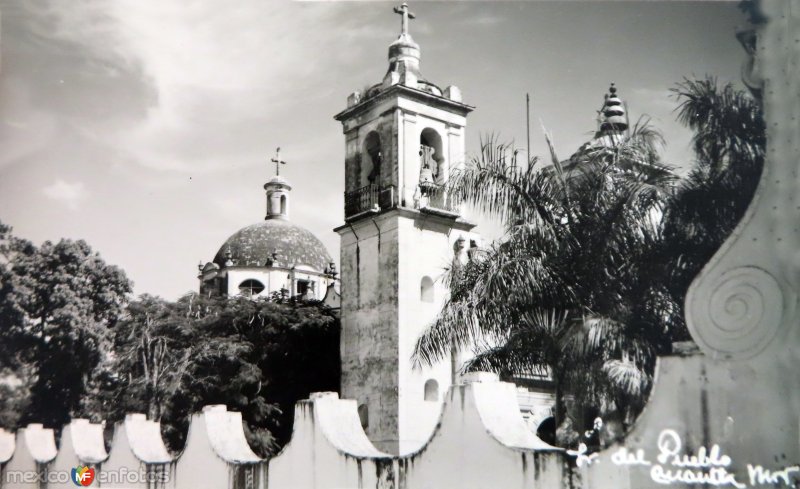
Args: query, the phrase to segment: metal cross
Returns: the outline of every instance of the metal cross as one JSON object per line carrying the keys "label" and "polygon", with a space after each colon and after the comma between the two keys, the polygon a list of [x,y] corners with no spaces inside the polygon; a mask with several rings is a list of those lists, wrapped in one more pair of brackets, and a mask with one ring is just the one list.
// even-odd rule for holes
{"label": "metal cross", "polygon": [[271,159],[271,163],[272,162],[276,164],[276,175],[279,176],[279,169],[281,164],[285,165],[287,161],[280,160],[280,148],[279,146],[276,150],[276,154],[274,158]]}
{"label": "metal cross", "polygon": [[409,11],[408,5],[404,2],[403,4],[397,7],[394,7],[394,12],[402,16],[401,25],[401,35],[405,35],[408,34],[408,23],[409,19],[415,19],[415,14]]}

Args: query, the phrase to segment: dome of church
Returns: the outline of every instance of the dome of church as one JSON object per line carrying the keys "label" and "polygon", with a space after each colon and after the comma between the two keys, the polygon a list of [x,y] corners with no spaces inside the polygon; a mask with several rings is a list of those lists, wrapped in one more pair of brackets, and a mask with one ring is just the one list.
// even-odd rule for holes
{"label": "dome of church", "polygon": [[229,259],[234,266],[263,267],[270,263],[274,266],[290,268],[296,265],[307,265],[319,271],[324,271],[332,261],[330,256],[321,241],[308,230],[287,220],[277,219],[270,219],[246,227],[233,234],[220,248],[213,261],[222,267]]}

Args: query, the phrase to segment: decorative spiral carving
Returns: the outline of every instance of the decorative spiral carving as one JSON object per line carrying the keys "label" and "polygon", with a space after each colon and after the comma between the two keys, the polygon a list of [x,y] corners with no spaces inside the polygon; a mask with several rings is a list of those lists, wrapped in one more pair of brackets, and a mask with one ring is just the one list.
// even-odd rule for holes
{"label": "decorative spiral carving", "polygon": [[706,284],[699,284],[702,291],[698,290],[693,299],[693,307],[697,321],[689,321],[689,327],[699,346],[712,356],[722,356],[730,358],[745,358],[757,354],[772,340],[780,327],[783,314],[784,298],[780,285],[773,276],[760,268],[748,266],[730,270],[716,277]]}

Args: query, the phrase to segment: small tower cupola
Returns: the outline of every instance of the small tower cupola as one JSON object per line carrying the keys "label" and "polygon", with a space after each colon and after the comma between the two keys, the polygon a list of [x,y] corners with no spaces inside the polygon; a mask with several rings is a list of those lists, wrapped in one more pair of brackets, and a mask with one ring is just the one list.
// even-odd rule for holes
{"label": "small tower cupola", "polygon": [[280,159],[280,148],[277,148],[275,157],[270,160],[276,164],[276,175],[271,178],[264,186],[267,201],[266,210],[266,220],[273,219],[278,219],[289,220],[289,194],[292,188],[288,181],[279,175],[280,165],[284,165],[287,163]]}
{"label": "small tower cupola", "polygon": [[608,96],[606,95],[603,107],[601,110],[602,116],[599,129],[600,133],[618,133],[627,130],[628,126],[628,121],[626,111],[624,107],[623,102],[617,95],[617,89],[614,83],[611,83]]}

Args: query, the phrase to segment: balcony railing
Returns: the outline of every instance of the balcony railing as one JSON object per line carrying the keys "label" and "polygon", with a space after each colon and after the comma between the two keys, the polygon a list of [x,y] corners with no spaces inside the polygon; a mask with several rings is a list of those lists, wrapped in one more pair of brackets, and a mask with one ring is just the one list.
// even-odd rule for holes
{"label": "balcony railing", "polygon": [[356,216],[360,214],[372,212],[376,213],[381,211],[381,209],[391,208],[394,204],[394,187],[390,186],[382,187],[376,184],[371,184],[350,192],[345,192],[345,218],[347,219]]}
{"label": "balcony railing", "polygon": [[[371,184],[353,191],[345,192],[345,219],[350,219],[364,214],[377,213],[394,207],[398,205],[395,199],[395,187],[390,185],[382,187],[376,184]],[[442,187],[433,188],[427,187],[424,192],[420,188],[414,198],[414,208],[424,212],[452,218],[458,217],[460,213],[459,205],[453,201]]]}
{"label": "balcony railing", "polygon": [[442,186],[434,189],[428,189],[426,193],[420,196],[418,203],[418,207],[421,211],[453,217],[457,217],[460,213],[459,205],[453,201]]}

